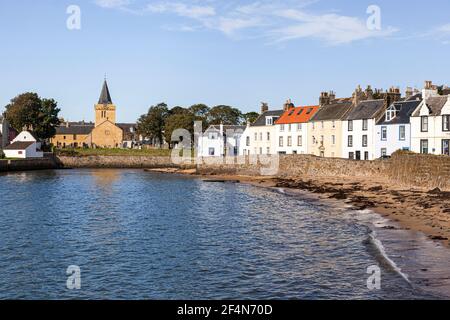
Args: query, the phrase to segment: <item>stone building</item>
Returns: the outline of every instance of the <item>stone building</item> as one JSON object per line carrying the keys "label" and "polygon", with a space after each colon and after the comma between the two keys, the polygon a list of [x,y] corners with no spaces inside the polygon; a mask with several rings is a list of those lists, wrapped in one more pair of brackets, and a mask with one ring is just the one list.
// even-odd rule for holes
{"label": "stone building", "polygon": [[51,139],[51,143],[57,147],[61,148],[72,147],[89,147],[112,148],[133,148],[136,137],[136,124],[121,123],[121,124],[116,123],[116,106],[113,104],[106,79],[105,79],[98,103],[94,106],[95,118],[95,122],[63,122],[57,129],[56,135]]}

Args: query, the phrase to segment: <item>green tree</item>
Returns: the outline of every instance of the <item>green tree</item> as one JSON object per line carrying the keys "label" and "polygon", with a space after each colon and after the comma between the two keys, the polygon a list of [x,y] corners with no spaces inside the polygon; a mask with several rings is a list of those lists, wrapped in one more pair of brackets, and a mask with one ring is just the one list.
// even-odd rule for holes
{"label": "green tree", "polygon": [[12,127],[18,131],[25,129],[33,131],[37,137],[44,140],[53,137],[60,122],[58,115],[60,111],[55,100],[51,99],[42,99],[35,93],[28,92],[28,93],[21,94],[12,99],[10,103],[6,107],[6,117]]}
{"label": "green tree", "polygon": [[189,109],[193,114],[196,117],[202,118],[206,118],[208,113],[210,110],[210,109],[207,105],[203,104],[194,104],[196,105],[192,105]]}
{"label": "green tree", "polygon": [[153,139],[157,138],[161,145],[161,147],[164,140],[165,121],[169,113],[169,111],[166,103],[161,103],[157,105],[150,107],[147,113],[141,116],[137,122],[137,128],[138,132],[146,138]]}
{"label": "green tree", "polygon": [[175,106],[177,107],[173,107],[169,112],[169,115],[180,114],[190,114],[190,110],[182,107],[180,106]]}
{"label": "green tree", "polygon": [[188,130],[191,136],[191,142],[193,137],[194,125],[194,115],[191,113],[179,113],[177,114],[172,114],[166,119],[165,132],[166,141],[169,143],[170,147],[172,147],[174,142],[179,142],[181,139],[177,139],[172,142],[172,134],[175,130],[180,129],[184,129]]}
{"label": "green tree", "polygon": [[208,113],[208,125],[216,125],[220,124],[229,125],[240,125],[243,120],[243,116],[240,110],[229,106],[224,105],[220,105],[212,108]]}
{"label": "green tree", "polygon": [[245,125],[254,123],[258,118],[260,115],[259,113],[255,112],[250,112],[243,115],[243,116],[245,120]]}

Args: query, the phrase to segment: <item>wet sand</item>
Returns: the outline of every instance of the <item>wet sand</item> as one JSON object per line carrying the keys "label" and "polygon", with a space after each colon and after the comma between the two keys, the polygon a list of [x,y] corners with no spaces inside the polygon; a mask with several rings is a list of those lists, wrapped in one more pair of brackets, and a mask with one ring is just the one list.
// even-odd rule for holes
{"label": "wet sand", "polygon": [[[398,224],[405,229],[424,233],[430,239],[438,242],[450,248],[450,192],[442,191],[438,189],[430,190],[415,188],[407,189],[384,180],[367,179],[357,178],[333,177],[301,176],[290,179],[275,177],[220,175],[197,175],[196,170],[160,169],[152,169],[147,171],[184,174],[199,176],[205,180],[224,181],[236,181],[263,187],[282,188],[298,190],[314,193],[321,199],[329,199],[338,200],[350,205],[355,210],[369,209]],[[392,225],[385,228],[398,228]]]}

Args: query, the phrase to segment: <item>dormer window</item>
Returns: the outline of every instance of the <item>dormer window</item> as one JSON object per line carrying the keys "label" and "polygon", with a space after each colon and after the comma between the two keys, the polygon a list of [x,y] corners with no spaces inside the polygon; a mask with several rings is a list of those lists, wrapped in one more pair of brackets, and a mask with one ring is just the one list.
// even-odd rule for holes
{"label": "dormer window", "polygon": [[302,114],[303,110],[304,109],[300,109],[297,114],[298,116]]}
{"label": "dormer window", "polygon": [[266,120],[266,125],[273,125],[273,118],[271,117],[267,117]]}
{"label": "dormer window", "polygon": [[386,121],[390,121],[396,118],[398,110],[393,106],[391,106],[386,112]]}

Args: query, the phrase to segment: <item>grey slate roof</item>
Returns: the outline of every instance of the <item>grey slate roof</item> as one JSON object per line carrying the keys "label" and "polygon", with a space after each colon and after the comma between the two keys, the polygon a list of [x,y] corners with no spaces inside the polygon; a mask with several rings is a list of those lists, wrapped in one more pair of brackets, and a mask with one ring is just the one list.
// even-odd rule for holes
{"label": "grey slate roof", "polygon": [[98,104],[113,104],[112,101],[107,83],[106,79],[105,79],[101,93]]}
{"label": "grey slate roof", "polygon": [[345,118],[345,120],[354,120],[373,119],[373,118],[377,119],[384,113],[385,109],[385,99],[379,99],[377,100],[369,100],[360,102],[357,106],[353,107],[352,109]]}
{"label": "grey slate roof", "polygon": [[402,124],[406,124],[410,123],[410,118],[415,109],[420,105],[421,101],[417,100],[412,100],[414,101],[407,101],[394,103],[393,106],[395,106],[398,111],[398,113],[396,117],[390,121],[386,121],[386,113],[383,114],[382,118],[378,121],[377,125],[387,125]]}
{"label": "grey slate roof", "polygon": [[4,148],[4,150],[24,150],[26,149],[34,143],[34,142],[31,141],[27,142],[22,142],[18,141],[11,144]]}
{"label": "grey slate roof", "polygon": [[56,128],[56,134],[60,135],[64,134],[68,135],[72,134],[87,135],[91,133],[91,132],[94,128],[94,124],[92,123],[70,122],[68,127],[65,123]]}
{"label": "grey slate roof", "polygon": [[339,99],[334,101],[330,104],[321,106],[317,112],[310,120],[310,122],[318,121],[322,121],[341,120],[348,114],[352,107],[352,103],[350,99]]}
{"label": "grey slate roof", "polygon": [[268,111],[259,116],[257,120],[249,126],[255,127],[262,126],[266,126],[266,117],[281,117],[281,116],[284,112],[284,110],[276,110],[272,111]]}
{"label": "grey slate roof", "polygon": [[[430,110],[430,114],[433,116],[437,116],[441,115],[441,112],[448,99],[448,96],[436,96],[438,97],[432,97],[428,98],[425,102],[428,107]],[[420,116],[420,110],[417,110],[412,116],[417,117],[415,116]]]}
{"label": "grey slate roof", "polygon": [[[246,128],[246,126],[232,125],[225,125],[224,124],[223,129],[225,133],[228,130],[240,130],[244,131]],[[212,125],[204,132],[209,131],[220,131],[220,125]]]}

